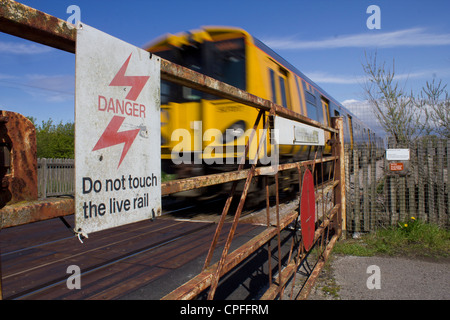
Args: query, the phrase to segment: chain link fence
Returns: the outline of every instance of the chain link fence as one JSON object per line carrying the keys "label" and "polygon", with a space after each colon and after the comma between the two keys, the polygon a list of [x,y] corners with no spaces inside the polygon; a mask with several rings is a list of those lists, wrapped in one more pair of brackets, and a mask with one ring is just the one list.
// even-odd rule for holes
{"label": "chain link fence", "polygon": [[388,148],[400,148],[409,149],[410,159],[399,164],[395,163],[391,166],[392,161],[386,160],[386,153],[368,145],[351,148],[347,147],[345,151],[347,219],[347,229],[349,233],[373,231],[380,227],[392,226],[412,218],[435,224],[448,228],[450,224],[449,206],[450,202],[450,170],[450,141],[433,137],[424,137],[413,144],[408,146],[399,146],[392,143],[388,144]]}

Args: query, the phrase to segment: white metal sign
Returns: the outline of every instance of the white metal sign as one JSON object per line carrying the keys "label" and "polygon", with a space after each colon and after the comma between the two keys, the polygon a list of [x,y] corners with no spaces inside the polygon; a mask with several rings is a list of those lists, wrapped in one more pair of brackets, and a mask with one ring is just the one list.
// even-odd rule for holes
{"label": "white metal sign", "polygon": [[75,142],[75,211],[76,231],[85,234],[155,217],[161,213],[160,125],[160,59],[139,48],[111,36],[84,24],[79,24],[77,31],[76,52]]}
{"label": "white metal sign", "polygon": [[386,152],[386,159],[389,160],[394,160],[398,161],[401,160],[405,161],[410,160],[410,150],[408,149],[387,149]]}
{"label": "white metal sign", "polygon": [[325,137],[324,130],[322,129],[311,126],[287,119],[277,116],[276,115],[274,123],[274,127],[278,134],[277,141],[276,143],[282,145],[325,145]]}

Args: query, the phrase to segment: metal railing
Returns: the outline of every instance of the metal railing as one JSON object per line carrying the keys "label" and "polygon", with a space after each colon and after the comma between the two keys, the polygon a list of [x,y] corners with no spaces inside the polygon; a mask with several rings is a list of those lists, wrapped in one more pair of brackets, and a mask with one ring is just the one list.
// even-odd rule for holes
{"label": "metal railing", "polygon": [[[333,165],[333,173],[329,183],[316,190],[316,201],[324,201],[326,193],[333,192],[332,201],[330,210],[323,205],[323,213],[314,234],[314,243],[320,247],[319,261],[302,291],[297,297],[306,298],[318,274],[336,241],[345,227],[345,193],[343,151],[344,147],[342,118],[332,118],[333,127],[328,127],[283,107],[239,89],[161,58],[161,79],[192,88],[260,110],[259,111],[254,128],[262,121],[267,130],[269,125],[269,117],[278,116],[320,128],[331,133],[332,155],[311,160],[277,165],[277,172],[274,176],[276,187],[276,204],[273,208],[276,214],[276,223],[271,222],[269,217],[270,205],[267,178],[266,183],[267,229],[237,249],[230,253],[230,246],[234,236],[252,179],[267,172],[267,168],[254,165],[244,170],[245,154],[241,160],[239,169],[232,172],[195,177],[166,182],[161,185],[163,196],[178,192],[219,184],[232,182],[233,186],[224,206],[223,211],[201,273],[188,282],[167,295],[164,299],[192,299],[209,287],[208,298],[213,299],[221,277],[242,262],[251,254],[263,246],[271,239],[278,237],[278,251],[280,255],[280,232],[291,223],[297,221],[301,214],[299,206],[295,205],[282,214],[279,207],[278,184],[278,172],[286,170],[297,170],[299,178],[299,190],[302,190],[302,176],[307,167],[314,169],[314,164],[329,162]],[[73,53],[75,54],[76,30],[73,26],[62,20],[16,2],[8,0],[0,4],[0,31]],[[24,204],[6,205],[1,210],[2,229],[33,222],[74,214],[74,199],[46,199]],[[293,240],[286,267],[279,265],[278,281],[273,281],[269,273],[269,288],[262,299],[281,298],[287,283],[296,277],[297,270],[307,255],[302,242]],[[211,266],[212,255],[214,251],[232,200],[236,192],[237,183],[242,180],[246,180],[235,215],[234,219],[219,261]],[[246,146],[246,154],[255,136],[251,135]],[[11,154],[12,160],[17,156],[13,148]]]}

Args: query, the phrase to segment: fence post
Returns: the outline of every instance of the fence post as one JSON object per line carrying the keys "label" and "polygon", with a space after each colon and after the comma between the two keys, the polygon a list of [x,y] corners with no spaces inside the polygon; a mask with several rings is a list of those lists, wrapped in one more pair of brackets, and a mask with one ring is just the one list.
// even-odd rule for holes
{"label": "fence post", "polygon": [[406,202],[406,178],[405,176],[401,176],[400,178],[399,176],[399,219],[403,221],[407,219]]}
{"label": "fence post", "polygon": [[434,168],[433,164],[434,158],[434,151],[433,144],[431,139],[429,139],[428,142],[427,152],[428,170],[428,192],[429,222],[432,223],[437,223],[435,206],[434,195]]}
{"label": "fence post", "polygon": [[362,159],[363,181],[362,179],[363,187],[363,231],[365,232],[370,231],[369,218],[370,214],[369,213],[369,191],[368,158],[369,149],[368,145],[364,145],[362,149]]}
{"label": "fence post", "polygon": [[389,189],[390,195],[390,213],[391,217],[390,224],[392,225],[396,225],[398,221],[397,206],[397,191],[398,183],[397,176],[389,176],[389,185],[390,191]]}
{"label": "fence post", "polygon": [[359,179],[359,150],[358,146],[354,146],[354,151],[353,149],[354,156],[353,161],[354,159],[354,172],[353,176],[354,180],[354,191],[353,195],[354,205],[354,226],[355,224],[354,230],[355,232],[359,232],[361,231],[360,226],[360,200]]}
{"label": "fence post", "polygon": [[438,222],[440,226],[445,226],[445,205],[444,201],[445,195],[444,178],[443,180],[444,172],[444,158],[443,141],[439,138],[437,145],[437,151],[436,155],[437,157],[437,173],[436,177],[437,193],[437,199],[438,205],[437,203]]}
{"label": "fence post", "polygon": [[48,175],[48,169],[47,160],[46,158],[42,158],[41,161],[42,170],[41,170],[43,178],[42,197],[43,199],[47,198],[47,193]]}
{"label": "fence post", "polygon": [[414,176],[415,172],[410,172],[409,176],[408,176],[406,181],[407,183],[407,188],[409,192],[408,203],[409,212],[410,216],[416,217],[417,216],[416,211],[416,198],[415,194],[416,186],[415,178]]}
{"label": "fence post", "polygon": [[425,191],[424,187],[425,183],[424,178],[425,174],[424,151],[423,141],[419,141],[417,145],[418,150],[417,151],[417,160],[418,182],[418,219],[423,220],[421,221],[426,221],[425,204]]}
{"label": "fence post", "polygon": [[371,196],[370,207],[370,229],[372,232],[375,228],[375,220],[377,215],[376,210],[376,196],[377,198],[376,189],[377,184],[376,173],[377,168],[376,157],[377,157],[376,152],[376,147],[374,144],[371,149],[371,156],[370,161],[371,173],[370,171],[371,176],[370,181],[371,179],[370,198]]}
{"label": "fence post", "polygon": [[345,170],[345,182],[346,200],[350,200],[346,202],[345,217],[346,221],[345,226],[346,224],[346,231],[347,233],[349,229],[352,230],[351,226],[351,222],[353,219],[353,208],[351,204],[351,198],[350,177],[350,172],[351,174],[350,166],[351,150],[349,146],[345,146],[345,152],[344,150],[345,156],[345,166],[344,164]]}
{"label": "fence post", "polygon": [[386,167],[387,169],[386,151],[383,156],[382,163],[382,172],[384,181],[382,195],[384,208],[383,217],[383,222],[384,224],[386,219],[390,220],[390,213],[389,200],[390,202],[389,193],[389,175],[388,177],[387,172]]}

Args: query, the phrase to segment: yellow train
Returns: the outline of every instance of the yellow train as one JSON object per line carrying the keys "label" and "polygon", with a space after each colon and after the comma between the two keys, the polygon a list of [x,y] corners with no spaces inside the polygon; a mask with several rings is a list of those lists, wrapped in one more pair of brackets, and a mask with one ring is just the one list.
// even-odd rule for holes
{"label": "yellow train", "polygon": [[[167,34],[150,43],[145,49],[165,59],[216,79],[285,107],[329,126],[331,116],[344,116],[345,141],[351,146],[362,143],[380,143],[375,134],[350,112],[337,102],[322,89],[293,66],[260,41],[242,29],[230,27],[207,26],[200,29],[176,34]],[[174,168],[180,177],[212,173],[219,171],[235,169],[247,136],[245,132],[253,127],[258,111],[250,107],[209,95],[190,88],[163,81],[161,87],[161,133],[162,167],[164,172],[173,172]],[[286,146],[280,146],[280,163],[296,160],[303,160],[313,157],[317,147],[313,146]],[[330,153],[330,146],[319,150],[325,154]],[[212,134],[205,137],[207,131],[214,130]],[[213,152],[208,152],[208,147],[212,147]],[[173,166],[174,162],[182,165]]]}

